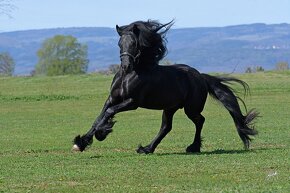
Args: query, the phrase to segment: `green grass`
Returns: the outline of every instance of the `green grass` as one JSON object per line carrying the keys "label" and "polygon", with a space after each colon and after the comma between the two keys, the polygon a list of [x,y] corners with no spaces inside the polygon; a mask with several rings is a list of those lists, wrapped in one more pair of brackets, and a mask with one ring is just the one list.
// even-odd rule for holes
{"label": "green grass", "polygon": [[248,82],[251,88],[251,95],[246,98],[248,108],[255,108],[262,113],[256,124],[259,134],[252,143],[250,151],[244,151],[242,143],[238,136],[228,112],[220,105],[209,97],[203,114],[206,118],[203,132],[204,142],[201,154],[193,155],[184,154],[185,149],[192,141],[194,133],[193,124],[187,119],[182,110],[178,111],[174,118],[173,129],[157,148],[153,155],[140,155],[134,152],[139,144],[147,145],[155,135],[159,129],[161,118],[161,111],[156,111],[141,109],[117,115],[114,131],[104,142],[95,141],[91,148],[82,153],[71,152],[72,140],[76,135],[85,133],[89,128],[102,107],[109,91],[112,76],[91,75],[81,76],[0,78],[0,192],[199,192],[290,192],[289,184],[290,176],[289,166],[290,112],[290,71],[281,73],[272,72],[240,75],[235,76]]}

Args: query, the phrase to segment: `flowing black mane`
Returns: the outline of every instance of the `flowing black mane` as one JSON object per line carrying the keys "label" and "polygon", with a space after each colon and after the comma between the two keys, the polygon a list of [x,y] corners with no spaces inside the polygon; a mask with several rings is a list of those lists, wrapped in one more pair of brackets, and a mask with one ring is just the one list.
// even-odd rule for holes
{"label": "flowing black mane", "polygon": [[135,32],[137,36],[139,47],[141,51],[141,57],[146,58],[148,61],[148,58],[152,60],[149,62],[153,62],[156,64],[165,56],[167,52],[166,43],[166,39],[165,37],[166,33],[170,28],[173,24],[173,19],[170,23],[162,24],[157,21],[151,20],[147,20],[149,21],[138,21],[131,23],[131,24],[120,27],[121,31],[125,33],[129,31],[134,31],[134,29],[137,29],[137,32]]}

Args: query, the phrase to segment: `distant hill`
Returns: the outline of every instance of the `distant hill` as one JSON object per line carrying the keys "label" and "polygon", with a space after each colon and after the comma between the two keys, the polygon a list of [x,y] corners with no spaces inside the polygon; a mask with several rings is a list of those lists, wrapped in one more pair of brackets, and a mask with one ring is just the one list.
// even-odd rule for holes
{"label": "distant hill", "polygon": [[[261,66],[266,69],[273,69],[276,63],[282,61],[290,63],[290,24],[275,24],[271,25],[261,24],[251,24],[249,25],[242,25],[223,27],[214,27],[194,28],[172,29],[167,33],[167,40],[168,54],[165,58],[175,63],[184,63],[194,67],[203,72],[231,72],[235,70],[237,72],[244,72],[247,67],[252,66]],[[105,69],[111,64],[115,64],[119,63],[119,50],[117,44],[119,38],[114,28],[108,28],[97,27],[93,28],[64,28],[50,29],[21,31],[0,33],[0,52],[6,51],[10,53],[15,60],[16,64],[15,74],[28,74],[33,70],[37,60],[36,53],[45,39],[58,34],[75,36],[80,42],[88,44],[89,63],[89,71],[93,71]]]}

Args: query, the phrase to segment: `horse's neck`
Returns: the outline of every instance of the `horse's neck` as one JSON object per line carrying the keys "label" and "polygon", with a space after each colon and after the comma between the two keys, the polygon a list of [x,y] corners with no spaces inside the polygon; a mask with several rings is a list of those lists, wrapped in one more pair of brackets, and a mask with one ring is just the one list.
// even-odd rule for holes
{"label": "horse's neck", "polygon": [[145,69],[159,65],[158,64],[158,63],[154,57],[146,56],[142,55],[144,56],[141,56],[138,64],[138,68],[143,69]]}

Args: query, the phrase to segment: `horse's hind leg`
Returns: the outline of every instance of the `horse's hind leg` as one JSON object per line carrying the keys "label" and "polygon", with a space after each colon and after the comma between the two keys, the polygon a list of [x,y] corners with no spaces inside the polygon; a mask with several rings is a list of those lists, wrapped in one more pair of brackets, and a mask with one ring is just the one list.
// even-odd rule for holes
{"label": "horse's hind leg", "polygon": [[196,153],[200,152],[200,149],[202,145],[201,142],[202,142],[201,137],[201,133],[205,119],[201,114],[195,114],[185,110],[185,112],[189,119],[191,119],[194,124],[195,124],[196,130],[196,131],[193,143],[186,148],[186,152],[189,153]]}
{"label": "horse's hind leg", "polygon": [[143,153],[147,154],[149,153],[153,153],[155,149],[164,137],[171,131],[172,127],[172,121],[174,113],[178,110],[177,109],[174,109],[170,110],[165,110],[163,111],[162,120],[162,124],[159,132],[155,138],[154,138],[150,144],[144,147],[141,146],[141,144],[137,150],[136,149],[137,153]]}

